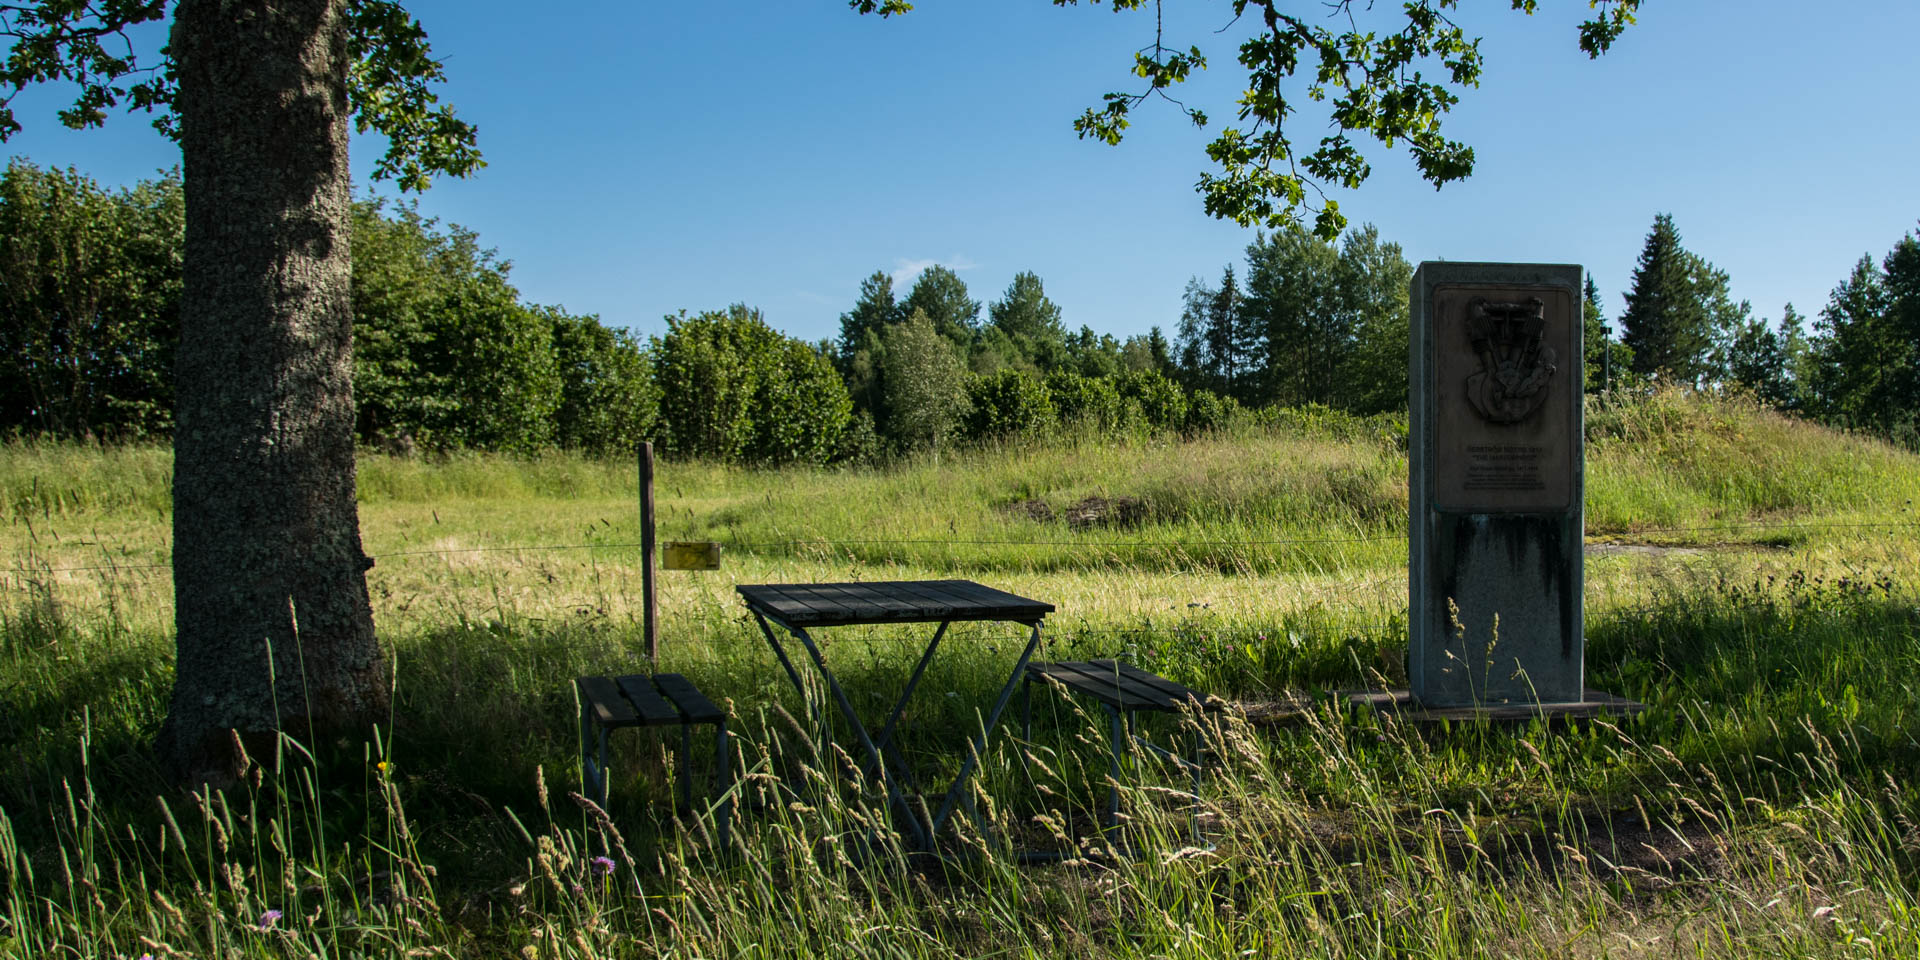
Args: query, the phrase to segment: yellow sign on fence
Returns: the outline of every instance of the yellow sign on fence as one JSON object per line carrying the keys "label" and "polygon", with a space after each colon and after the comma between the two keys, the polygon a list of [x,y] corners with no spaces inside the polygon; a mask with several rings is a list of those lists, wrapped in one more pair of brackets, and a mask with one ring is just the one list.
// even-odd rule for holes
{"label": "yellow sign on fence", "polygon": [[721,544],[717,542],[668,541],[663,543],[662,568],[669,570],[716,570],[720,569]]}

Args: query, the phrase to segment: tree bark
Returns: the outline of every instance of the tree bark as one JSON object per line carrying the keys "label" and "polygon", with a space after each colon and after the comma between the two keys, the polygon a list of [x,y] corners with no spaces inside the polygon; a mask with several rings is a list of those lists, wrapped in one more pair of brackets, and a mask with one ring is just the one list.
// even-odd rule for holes
{"label": "tree bark", "polygon": [[374,634],[356,506],[351,359],[347,62],[342,0],[180,0],[171,35],[177,65],[186,204],[185,283],[176,376],[174,531],[177,655],[175,688],[159,745],[162,758],[182,780],[223,782],[240,773],[234,737],[265,745],[277,729],[307,741],[364,734],[388,705],[384,657]]}

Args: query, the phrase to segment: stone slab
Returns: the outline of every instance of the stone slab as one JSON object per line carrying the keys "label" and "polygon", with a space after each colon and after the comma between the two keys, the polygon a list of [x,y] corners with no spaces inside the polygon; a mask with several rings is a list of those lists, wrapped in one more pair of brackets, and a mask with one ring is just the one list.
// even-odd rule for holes
{"label": "stone slab", "polygon": [[1444,721],[1557,719],[1564,720],[1598,717],[1623,717],[1636,715],[1648,709],[1646,704],[1588,687],[1577,701],[1554,703],[1524,703],[1454,707],[1430,707],[1422,705],[1408,689],[1378,690],[1344,693],[1346,700],[1353,705],[1394,712],[1399,720],[1422,723]]}
{"label": "stone slab", "polygon": [[1577,703],[1584,697],[1583,576],[1583,435],[1580,298],[1583,270],[1572,265],[1427,262],[1416,271],[1410,289],[1410,443],[1409,677],[1413,694],[1428,708],[1497,707],[1504,704]]}

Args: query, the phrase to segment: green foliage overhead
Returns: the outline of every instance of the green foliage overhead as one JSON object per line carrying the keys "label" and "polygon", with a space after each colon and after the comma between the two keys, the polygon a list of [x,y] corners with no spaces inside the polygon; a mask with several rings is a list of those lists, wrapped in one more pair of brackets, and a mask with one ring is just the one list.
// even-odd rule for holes
{"label": "green foliage overhead", "polygon": [[[1214,168],[1201,174],[1197,186],[1207,213],[1239,223],[1279,229],[1301,226],[1310,212],[1315,235],[1331,242],[1347,224],[1325,185],[1356,189],[1373,171],[1355,139],[1371,139],[1390,151],[1402,144],[1423,178],[1438,187],[1473,173],[1473,148],[1443,135],[1442,122],[1465,90],[1477,87],[1484,67],[1478,42],[1450,18],[1460,0],[1408,0],[1394,12],[1347,0],[1302,5],[1280,0],[1234,0],[1222,6],[1223,30],[1245,22],[1254,29],[1240,43],[1236,59],[1246,76],[1246,87],[1234,105],[1234,121],[1220,128],[1205,150]],[[1168,92],[1209,65],[1199,45],[1182,46],[1165,35],[1160,0],[1151,0],[1154,16],[1151,39],[1131,54],[1130,72],[1140,83],[1134,89],[1106,94],[1100,107],[1086,109],[1073,125],[1080,137],[1118,145],[1129,127],[1133,110],[1152,97],[1174,104],[1196,127],[1208,127],[1211,117],[1203,110],[1174,99]],[[1594,58],[1605,52],[1633,20],[1642,0],[1588,0],[1593,13],[1578,29],[1579,48]],[[912,5],[901,0],[849,0],[854,11],[888,16],[908,12]],[[1302,121],[1312,131],[1334,128],[1309,149],[1295,142],[1293,130]],[[1148,0],[1088,0],[1117,12],[1149,6]],[[1323,104],[1328,125],[1294,116],[1308,103]],[[1533,14],[1538,0],[1510,0],[1512,9]],[[1056,6],[1074,5],[1077,0],[1052,0]]]}
{"label": "green foliage overhead", "polygon": [[[178,138],[180,118],[175,109],[177,87],[173,63],[163,47],[160,61],[141,64],[125,34],[128,28],[165,18],[168,0],[104,0],[94,3],[71,0],[32,0],[0,6],[0,35],[12,39],[10,55],[0,70],[0,142],[22,129],[10,104],[28,85],[60,80],[78,88],[73,104],[59,113],[61,123],[75,129],[102,126],[109,110],[120,106],[156,115],[154,126],[170,138]],[[357,131],[374,131],[388,139],[388,149],[375,166],[375,178],[396,180],[403,190],[424,190],[435,172],[464,177],[484,165],[476,146],[476,129],[439,101],[432,86],[445,81],[443,64],[433,57],[424,29],[396,0],[345,0],[342,23],[352,65],[345,82]]]}

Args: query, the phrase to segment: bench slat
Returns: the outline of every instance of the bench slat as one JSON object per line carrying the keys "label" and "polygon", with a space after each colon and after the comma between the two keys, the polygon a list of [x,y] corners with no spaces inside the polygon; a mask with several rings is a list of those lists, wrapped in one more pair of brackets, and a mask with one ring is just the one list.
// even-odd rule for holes
{"label": "bench slat", "polygon": [[622,695],[612,681],[605,677],[589,676],[576,679],[577,687],[597,723],[604,727],[632,726],[638,723],[639,719],[633,707]]}
{"label": "bench slat", "polygon": [[655,675],[653,679],[659,689],[682,713],[687,723],[718,723],[725,719],[725,713],[681,674],[668,673]]}
{"label": "bench slat", "polygon": [[1032,664],[1028,669],[1061,682],[1071,690],[1084,694],[1109,705],[1123,710],[1142,709],[1160,709],[1158,697],[1146,697],[1120,683],[1111,675],[1099,675],[1084,669],[1085,663],[1059,662],[1044,664]]}
{"label": "bench slat", "polygon": [[[1104,671],[1117,669],[1119,673],[1142,688],[1154,690],[1168,697],[1178,706],[1183,706],[1190,702],[1196,702],[1206,709],[1210,698],[1206,695],[1169,679],[1153,674],[1133,665],[1104,659],[1087,661]],[[1217,705],[1208,709],[1219,709]]]}
{"label": "bench slat", "polygon": [[639,724],[649,726],[675,724],[681,721],[681,714],[655,690],[650,678],[645,675],[626,675],[618,678],[617,683],[627,698],[637,709],[640,715]]}
{"label": "bench slat", "polygon": [[1108,660],[1070,661],[1029,664],[1029,671],[1054,678],[1070,688],[1122,710],[1151,710],[1163,712],[1176,712],[1197,701],[1203,709],[1216,710],[1220,706],[1201,693],[1128,664]]}
{"label": "bench slat", "polygon": [[1136,703],[1136,708],[1167,712],[1179,709],[1176,700],[1150,685],[1143,683],[1123,670],[1116,669],[1112,661],[1102,664],[1091,661],[1073,661],[1064,665],[1090,678],[1094,682],[1110,690],[1117,688]]}

